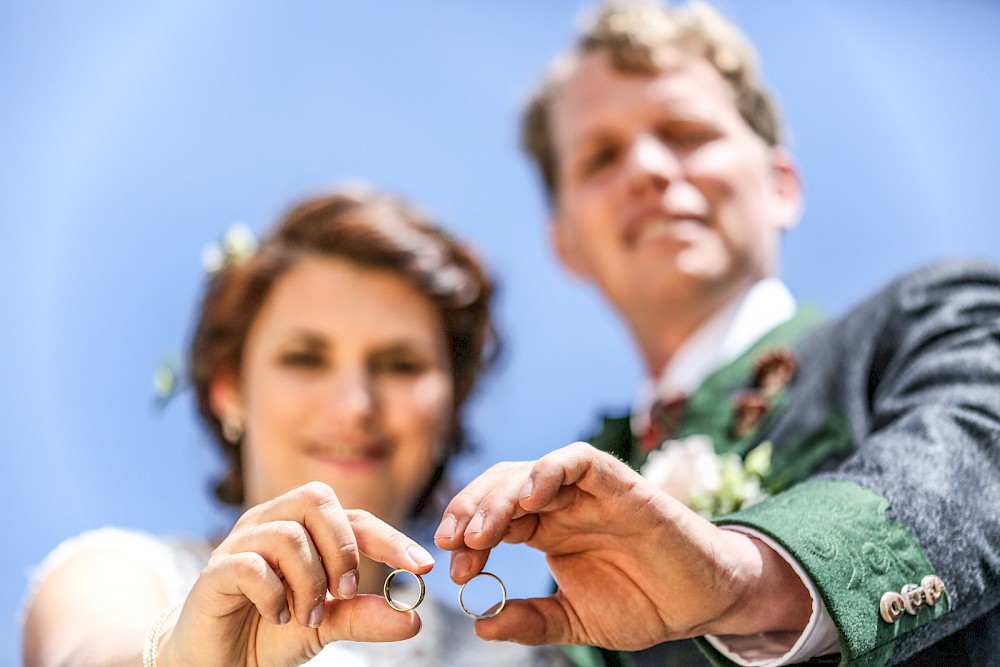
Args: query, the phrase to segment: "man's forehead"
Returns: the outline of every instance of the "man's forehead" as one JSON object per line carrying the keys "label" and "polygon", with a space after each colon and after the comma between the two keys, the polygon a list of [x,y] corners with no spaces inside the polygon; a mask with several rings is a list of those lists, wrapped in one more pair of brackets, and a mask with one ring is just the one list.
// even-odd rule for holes
{"label": "man's forehead", "polygon": [[735,112],[735,98],[731,88],[714,66],[703,57],[683,54],[662,71],[654,73],[624,71],[614,66],[609,56],[602,52],[592,52],[582,56],[554,99],[552,121],[558,133],[563,125],[599,120],[601,113],[641,113],[642,108],[655,105],[683,112],[702,115],[731,110]]}

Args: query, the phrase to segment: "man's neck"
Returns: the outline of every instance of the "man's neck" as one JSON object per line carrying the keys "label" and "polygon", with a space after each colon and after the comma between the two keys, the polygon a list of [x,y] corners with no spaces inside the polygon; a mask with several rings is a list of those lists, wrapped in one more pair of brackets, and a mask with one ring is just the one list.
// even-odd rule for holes
{"label": "man's neck", "polygon": [[633,403],[633,429],[637,434],[645,431],[650,407],[654,401],[689,394],[697,390],[706,377],[719,368],[737,358],[768,332],[794,316],[796,308],[795,299],[781,281],[773,278],[759,281],[714,312],[697,326],[673,351],[664,363],[651,368],[648,379],[639,389]]}
{"label": "man's neck", "polygon": [[633,313],[626,313],[626,319],[633,336],[646,364],[648,376],[655,377],[671,362],[678,350],[710,320],[729,308],[749,291],[756,281],[750,281],[745,284],[739,284],[724,292],[706,293],[682,301],[662,303],[658,308],[642,309]]}

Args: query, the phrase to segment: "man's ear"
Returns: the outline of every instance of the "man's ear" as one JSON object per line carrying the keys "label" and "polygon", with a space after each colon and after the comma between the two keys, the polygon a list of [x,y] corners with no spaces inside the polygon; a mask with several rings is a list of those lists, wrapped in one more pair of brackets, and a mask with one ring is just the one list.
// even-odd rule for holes
{"label": "man's ear", "polygon": [[578,278],[586,278],[590,276],[589,265],[585,259],[569,223],[564,220],[560,219],[558,212],[553,212],[549,225],[549,237],[550,243],[560,263],[567,272]]}
{"label": "man's ear", "polygon": [[776,202],[773,218],[775,225],[781,230],[790,230],[796,226],[801,216],[804,203],[803,187],[797,166],[790,152],[782,146],[778,146],[772,149],[772,156]]}
{"label": "man's ear", "polygon": [[220,373],[211,380],[209,388],[209,398],[213,412],[219,421],[223,423],[230,422],[242,423],[244,414],[242,400],[238,386],[238,382],[234,373]]}

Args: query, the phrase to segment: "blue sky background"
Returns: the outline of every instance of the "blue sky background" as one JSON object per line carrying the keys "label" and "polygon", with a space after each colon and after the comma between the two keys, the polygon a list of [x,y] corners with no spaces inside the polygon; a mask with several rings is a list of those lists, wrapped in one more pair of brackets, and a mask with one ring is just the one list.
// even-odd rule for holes
{"label": "blue sky background", "polygon": [[[502,279],[499,318],[508,340],[506,363],[485,385],[474,408],[473,429],[482,449],[458,468],[460,480],[498,460],[529,458],[574,440],[594,425],[596,411],[625,405],[642,373],[624,331],[590,290],[562,276],[545,244],[546,209],[534,175],[516,147],[518,108],[542,67],[568,40],[586,2],[403,0],[260,2],[9,0],[0,5],[0,500],[5,512],[0,589],[0,665],[20,659],[15,614],[29,567],[66,536],[108,523],[158,532],[213,533],[225,529],[229,518],[214,509],[206,489],[216,463],[186,395],[159,414],[153,407],[150,375],[162,355],[182,348],[201,283],[200,250],[236,219],[262,230],[295,198],[332,184],[361,178],[412,198],[481,250]],[[721,4],[757,42],[769,82],[779,91],[807,188],[806,216],[785,243],[784,275],[796,294],[837,313],[891,277],[922,262],[957,254],[1000,259],[1000,229],[994,209],[1000,166],[1000,49],[1000,4],[988,1],[730,0]],[[524,547],[503,547],[492,566],[517,598],[540,593],[549,585],[543,561]],[[456,591],[440,565],[429,584],[430,591],[450,601]]]}

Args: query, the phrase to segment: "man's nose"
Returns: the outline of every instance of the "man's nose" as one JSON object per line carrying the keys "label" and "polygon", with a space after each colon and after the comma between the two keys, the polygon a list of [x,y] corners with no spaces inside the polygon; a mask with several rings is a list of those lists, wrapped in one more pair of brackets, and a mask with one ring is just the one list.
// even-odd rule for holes
{"label": "man's nose", "polygon": [[681,170],[681,165],[678,157],[672,149],[658,137],[650,133],[644,133],[636,136],[629,149],[626,160],[628,183],[632,189],[639,191],[649,188],[662,190],[679,177]]}

